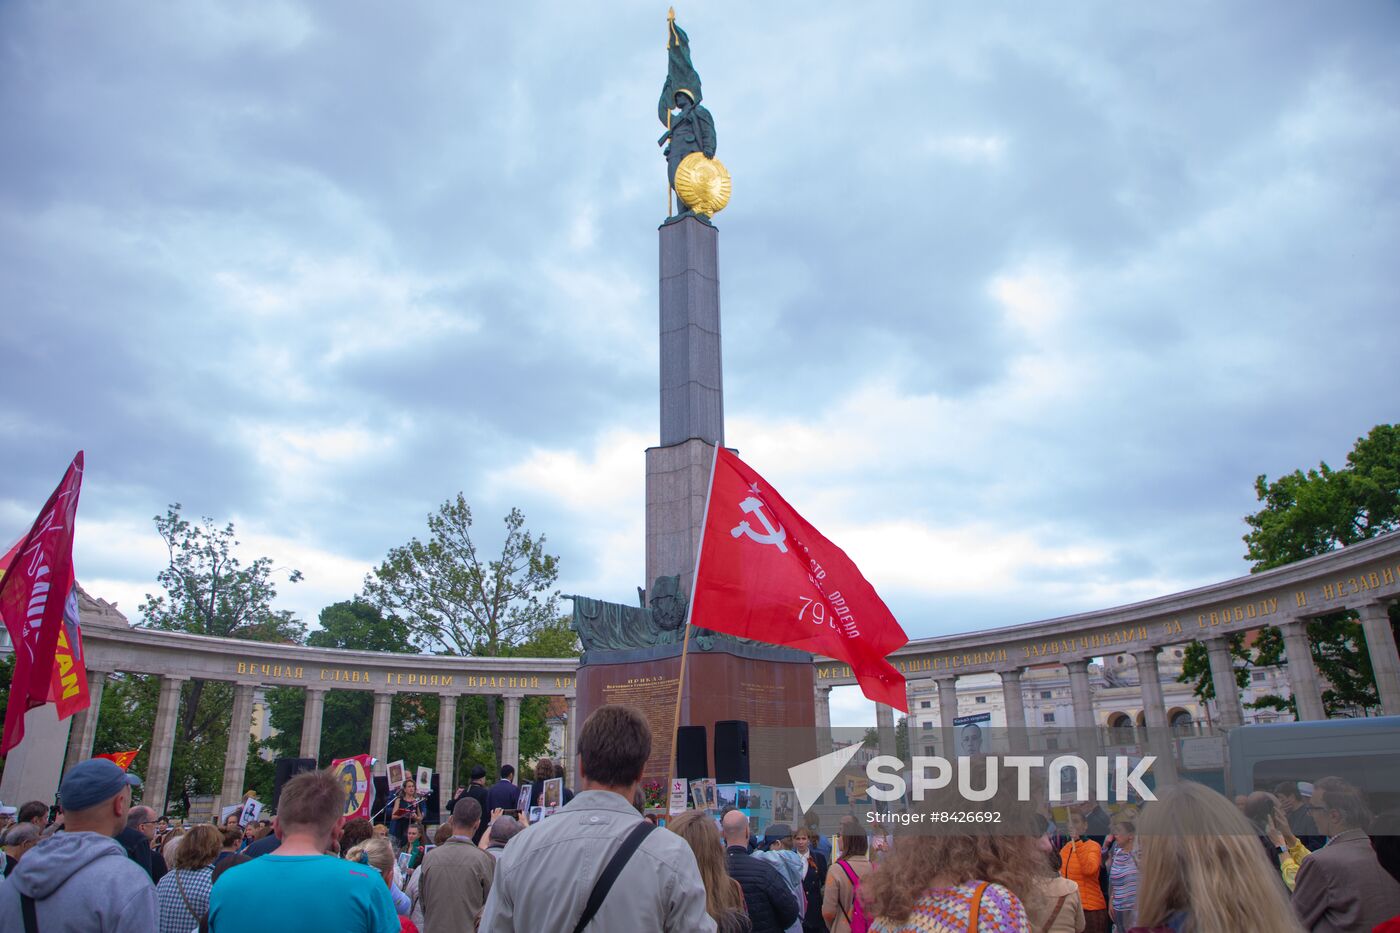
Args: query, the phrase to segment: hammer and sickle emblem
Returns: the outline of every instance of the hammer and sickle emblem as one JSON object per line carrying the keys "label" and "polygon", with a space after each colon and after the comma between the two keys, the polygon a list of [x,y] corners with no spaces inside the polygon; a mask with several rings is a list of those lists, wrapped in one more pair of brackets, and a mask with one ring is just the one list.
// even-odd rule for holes
{"label": "hammer and sickle emblem", "polygon": [[763,510],[763,503],[755,497],[748,497],[740,503],[741,510],[754,515],[766,530],[766,534],[757,533],[746,521],[742,521],[730,532],[735,539],[746,534],[750,539],[761,544],[770,544],[776,546],[781,553],[787,553],[785,542],[786,533],[782,526],[775,527]]}

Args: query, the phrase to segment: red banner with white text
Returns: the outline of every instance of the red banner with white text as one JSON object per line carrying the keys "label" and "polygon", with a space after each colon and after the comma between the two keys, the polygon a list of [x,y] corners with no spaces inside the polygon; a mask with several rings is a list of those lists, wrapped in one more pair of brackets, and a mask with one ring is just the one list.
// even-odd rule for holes
{"label": "red banner with white text", "polygon": [[89,705],[77,615],[72,550],[74,527],[83,471],[83,453],[79,451],[26,537],[6,555],[8,562],[0,579],[0,612],[14,649],[14,671],[0,747],[0,754],[6,754],[23,739],[25,712],[50,701],[56,704],[61,719]]}
{"label": "red banner with white text", "polygon": [[846,662],[868,698],[907,712],[905,679],[886,658],[909,641],[904,631],[850,558],[799,515],[762,477],[729,450],[721,448],[716,456],[693,599],[691,623],[705,628],[820,654]]}

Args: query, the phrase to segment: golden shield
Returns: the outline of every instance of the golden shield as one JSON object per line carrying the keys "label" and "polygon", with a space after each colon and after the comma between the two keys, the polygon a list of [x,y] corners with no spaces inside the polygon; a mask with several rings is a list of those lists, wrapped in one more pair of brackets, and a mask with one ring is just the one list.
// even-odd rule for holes
{"label": "golden shield", "polygon": [[680,198],[696,212],[712,216],[728,204],[732,188],[731,178],[726,168],[718,159],[708,158],[701,152],[693,152],[685,157],[677,167],[674,182],[675,189]]}

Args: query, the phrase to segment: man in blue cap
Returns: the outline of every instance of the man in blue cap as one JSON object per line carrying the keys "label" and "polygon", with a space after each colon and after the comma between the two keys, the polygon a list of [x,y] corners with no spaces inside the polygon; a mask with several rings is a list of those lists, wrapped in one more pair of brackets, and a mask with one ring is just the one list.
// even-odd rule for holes
{"label": "man in blue cap", "polygon": [[0,889],[0,929],[20,931],[41,930],[45,933],[148,933],[158,927],[157,897],[149,876],[129,858],[113,837],[125,826],[133,786],[140,786],[140,779],[105,759],[87,759],[66,771],[59,790],[65,828],[29,851]]}

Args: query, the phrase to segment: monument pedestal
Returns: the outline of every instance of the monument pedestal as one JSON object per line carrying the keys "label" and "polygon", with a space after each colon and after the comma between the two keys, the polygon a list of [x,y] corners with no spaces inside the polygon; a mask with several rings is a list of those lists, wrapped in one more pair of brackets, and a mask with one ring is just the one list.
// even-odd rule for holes
{"label": "monument pedestal", "polygon": [[[710,778],[715,776],[714,743],[716,721],[743,720],[749,724],[751,781],[790,787],[786,768],[816,755],[814,671],[810,655],[781,647],[739,643],[716,637],[711,650],[703,650],[692,633],[680,710],[680,724],[705,726]],[[672,742],[682,647],[679,643],[647,648],[585,652],[577,672],[577,708],[582,721],[598,706],[617,703],[642,711],[651,726],[654,747],[642,781],[666,782],[674,757]],[[774,729],[793,730],[782,743],[753,741],[754,737]],[[811,738],[810,755],[792,747],[793,736],[805,735]]]}

